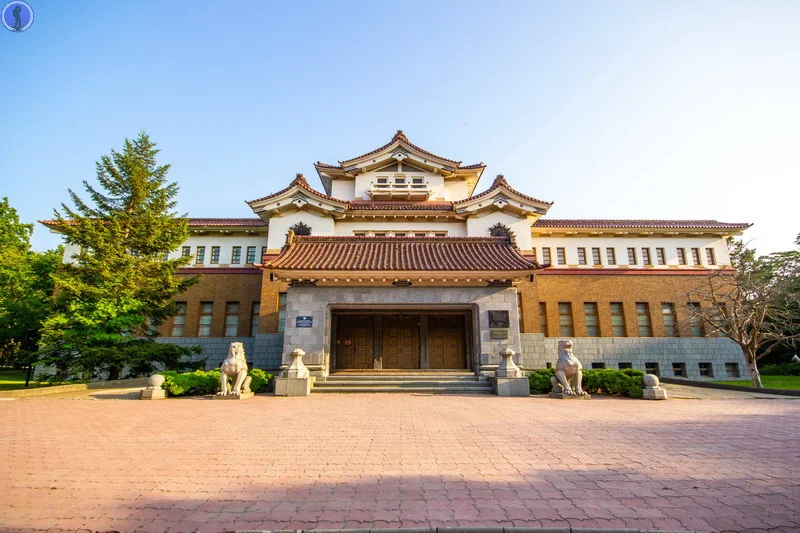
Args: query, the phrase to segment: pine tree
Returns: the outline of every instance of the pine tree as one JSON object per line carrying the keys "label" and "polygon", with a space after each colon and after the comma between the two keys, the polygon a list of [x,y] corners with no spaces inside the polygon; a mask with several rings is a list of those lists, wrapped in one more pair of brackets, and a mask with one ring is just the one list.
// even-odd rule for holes
{"label": "pine tree", "polygon": [[66,243],[80,250],[55,275],[56,293],[55,314],[45,323],[42,353],[44,363],[53,364],[62,371],[78,371],[86,375],[107,371],[111,380],[117,378],[124,367],[142,369],[147,366],[142,359],[152,357],[152,361],[175,364],[175,348],[150,342],[142,349],[142,339],[153,339],[155,329],[174,313],[172,298],[188,289],[197,279],[176,276],[178,269],[188,263],[189,258],[166,259],[166,254],[178,248],[188,237],[187,219],[175,213],[178,184],[166,180],[169,165],[158,165],[156,144],[143,132],[133,140],[126,139],[121,153],[114,150],[96,163],[99,188],[83,181],[88,201],[69,189],[73,207],[62,204],[62,211],[55,210],[55,218]]}

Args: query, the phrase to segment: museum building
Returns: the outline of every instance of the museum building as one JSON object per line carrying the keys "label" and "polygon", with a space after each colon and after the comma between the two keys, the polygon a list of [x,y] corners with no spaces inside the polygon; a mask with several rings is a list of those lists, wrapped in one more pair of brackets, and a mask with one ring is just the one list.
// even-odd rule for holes
{"label": "museum building", "polygon": [[[319,380],[338,371],[467,371],[491,376],[505,347],[515,350],[517,365],[527,370],[551,366],[557,358],[557,340],[573,338],[575,354],[586,368],[636,368],[668,377],[709,378],[747,377],[748,370],[740,348],[727,338],[715,336],[687,314],[687,293],[712,270],[729,265],[726,237],[741,235],[751,224],[698,220],[551,219],[546,216],[553,203],[525,194],[499,174],[485,191],[474,194],[486,167],[483,163],[466,165],[419,148],[399,130],[385,146],[335,164],[315,163],[322,190],[315,189],[301,174],[278,192],[247,202],[256,217],[240,219],[189,218],[190,238],[174,253],[194,258],[180,274],[201,275],[200,281],[177,299],[178,313],[160,328],[159,342],[202,346],[207,368],[219,366],[233,340],[243,342],[249,362],[255,366],[275,371],[287,365],[293,348],[306,351],[304,362]],[[76,252],[67,246],[65,262]]]}

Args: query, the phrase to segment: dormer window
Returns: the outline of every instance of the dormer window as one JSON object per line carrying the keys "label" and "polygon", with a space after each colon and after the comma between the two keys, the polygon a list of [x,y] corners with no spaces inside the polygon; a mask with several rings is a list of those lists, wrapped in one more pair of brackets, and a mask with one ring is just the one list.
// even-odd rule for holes
{"label": "dormer window", "polygon": [[395,184],[405,184],[405,178],[395,178]]}

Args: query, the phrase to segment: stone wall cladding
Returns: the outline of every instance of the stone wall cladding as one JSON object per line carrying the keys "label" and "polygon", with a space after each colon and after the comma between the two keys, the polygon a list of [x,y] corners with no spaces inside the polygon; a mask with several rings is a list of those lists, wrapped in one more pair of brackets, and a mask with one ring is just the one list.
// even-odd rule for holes
{"label": "stone wall cladding", "polygon": [[260,334],[254,337],[160,337],[155,340],[159,342],[185,346],[200,346],[202,350],[201,354],[191,356],[190,360],[195,361],[206,359],[205,368],[207,370],[218,368],[227,355],[229,347],[231,342],[242,342],[244,346],[247,360],[252,363],[254,368],[276,371],[280,366],[283,334]]}
{"label": "stone wall cladding", "polygon": [[[517,290],[512,287],[301,287],[288,288],[288,295],[283,363],[289,363],[289,352],[298,347],[306,351],[305,364],[319,367],[323,375],[329,371],[331,307],[367,308],[371,306],[390,309],[394,306],[404,306],[417,309],[447,306],[472,307],[476,312],[473,318],[473,332],[476,337],[476,353],[469,354],[473,365],[500,364],[499,352],[508,346],[518,352],[520,347]],[[488,310],[505,310],[509,312],[510,324],[507,340],[492,340],[490,336]],[[312,316],[313,328],[295,328],[297,316]]]}
{"label": "stone wall cladding", "polygon": [[[617,338],[580,337],[572,339],[574,343],[573,353],[581,362],[585,368],[591,368],[592,362],[604,362],[607,368],[616,369],[619,362],[630,362],[634,368],[645,371],[645,363],[658,362],[661,376],[672,377],[672,363],[686,363],[687,379],[702,380],[719,380],[734,379],[727,376],[725,363],[738,363],[741,380],[749,378],[749,369],[740,347],[728,338]],[[545,368],[548,362],[555,366],[557,359],[557,343],[563,337],[545,337],[541,334],[521,334],[521,359],[523,368],[527,370]],[[700,377],[698,362],[711,362],[713,370],[713,377]]]}

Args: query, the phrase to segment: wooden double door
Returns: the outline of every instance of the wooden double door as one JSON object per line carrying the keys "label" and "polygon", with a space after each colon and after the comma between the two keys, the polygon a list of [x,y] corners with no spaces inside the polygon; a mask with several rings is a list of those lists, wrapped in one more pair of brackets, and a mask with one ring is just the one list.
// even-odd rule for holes
{"label": "wooden double door", "polygon": [[402,314],[377,313],[373,314],[342,314],[337,316],[335,339],[335,368],[340,370],[351,369],[463,369],[467,367],[466,351],[468,323],[466,314],[442,314],[406,313]]}

